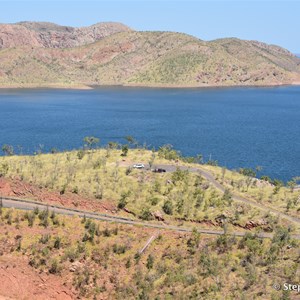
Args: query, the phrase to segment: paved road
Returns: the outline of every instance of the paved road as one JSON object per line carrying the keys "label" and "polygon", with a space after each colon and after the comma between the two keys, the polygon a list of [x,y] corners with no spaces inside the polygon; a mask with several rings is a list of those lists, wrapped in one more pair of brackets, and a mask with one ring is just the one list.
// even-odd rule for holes
{"label": "paved road", "polygon": [[[184,166],[164,165],[159,165],[155,164],[155,168],[162,168],[166,170],[168,172],[174,172],[178,168],[182,170],[190,170],[188,171],[194,173],[198,173],[200,174],[205,178],[216,188],[222,192],[226,190],[225,189],[214,177],[214,175],[207,171],[202,169],[201,167],[188,167]],[[233,194],[232,197],[233,200],[247,204],[257,208],[266,212],[271,212],[275,214],[280,216],[282,218],[298,224],[300,225],[300,219],[296,217],[290,216],[273,208],[268,207],[258,203],[254,201],[238,195]],[[150,167],[145,165],[146,169]]]}
{"label": "paved road", "polygon": [[[59,214],[73,216],[85,217],[97,220],[118,223],[123,224],[134,225],[143,227],[154,228],[164,230],[169,230],[179,232],[191,232],[192,228],[174,226],[170,225],[166,225],[157,223],[143,222],[136,220],[110,215],[91,212],[75,209],[71,209],[59,206],[45,204],[28,200],[24,200],[12,198],[2,197],[0,200],[0,202],[2,198],[2,206],[6,208],[12,208],[24,210],[33,210],[36,208],[43,210],[48,209],[49,211],[53,211]],[[225,231],[217,230],[213,230],[197,228],[198,232],[209,235],[223,235]],[[263,232],[258,234],[259,237],[264,238],[272,238],[273,234]],[[237,236],[240,237],[244,236],[247,232],[230,232],[229,235]],[[300,240],[300,235],[292,235],[293,238]]]}

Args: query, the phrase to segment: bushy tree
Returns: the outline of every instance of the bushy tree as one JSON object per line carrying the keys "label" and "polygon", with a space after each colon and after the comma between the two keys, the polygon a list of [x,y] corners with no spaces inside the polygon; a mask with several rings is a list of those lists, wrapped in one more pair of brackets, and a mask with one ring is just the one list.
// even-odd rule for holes
{"label": "bushy tree", "polygon": [[174,183],[182,181],[186,179],[187,179],[187,178],[189,174],[188,170],[182,170],[179,168],[177,168],[175,172],[173,172],[172,176],[172,180]]}
{"label": "bushy tree", "polygon": [[240,170],[239,168],[239,173],[245,176],[252,177],[256,177],[256,173],[253,169],[249,168],[241,168]]}
{"label": "bushy tree", "polygon": [[140,217],[142,220],[146,220],[148,221],[153,219],[153,217],[151,212],[149,208],[150,207],[144,207],[141,212]]}
{"label": "bushy tree", "polygon": [[232,204],[232,195],[229,189],[225,189],[224,193],[222,197],[222,200],[226,202],[230,205]]}
{"label": "bushy tree", "polygon": [[2,151],[3,151],[5,155],[11,156],[14,155],[14,149],[12,145],[10,145],[4,144],[2,147]]}
{"label": "bushy tree", "polygon": [[84,150],[80,149],[77,153],[77,156],[79,160],[83,159],[83,158],[85,154]]}
{"label": "bushy tree", "polygon": [[162,208],[165,213],[169,215],[172,215],[173,213],[173,205],[171,201],[170,200],[166,200],[164,203],[163,207]]}
{"label": "bushy tree", "polygon": [[191,236],[188,240],[187,242],[188,250],[190,254],[195,254],[196,251],[198,247],[200,240],[200,234],[197,230],[196,228],[193,228]]}
{"label": "bushy tree", "polygon": [[9,165],[6,163],[2,163],[0,166],[0,177],[5,176],[6,176],[6,173],[7,175],[9,169]]}
{"label": "bushy tree", "polygon": [[147,259],[147,261],[146,266],[148,270],[152,269],[154,264],[154,257],[150,254]]}
{"label": "bushy tree", "polygon": [[119,146],[120,145],[116,142],[114,142],[110,141],[109,143],[108,141],[108,148],[111,149],[117,149]]}
{"label": "bushy tree", "polygon": [[91,136],[88,136],[83,139],[83,140],[85,144],[85,146],[86,144],[88,148],[91,149],[98,144],[99,144],[100,140],[99,138]]}
{"label": "bushy tree", "polygon": [[121,209],[125,208],[125,207],[127,204],[128,203],[127,198],[129,197],[130,193],[130,191],[126,192],[123,192],[121,195],[121,197],[118,203],[118,208]]}
{"label": "bushy tree", "polygon": [[122,148],[122,154],[121,155],[125,157],[126,156],[127,156],[129,148],[128,145],[123,145]]}
{"label": "bushy tree", "polygon": [[129,135],[127,136],[125,136],[125,138],[129,145],[137,145],[138,143],[135,138]]}
{"label": "bushy tree", "polygon": [[159,158],[164,158],[170,160],[176,160],[180,158],[181,156],[179,152],[173,149],[173,146],[169,144],[163,146],[161,146],[158,151],[158,154]]}

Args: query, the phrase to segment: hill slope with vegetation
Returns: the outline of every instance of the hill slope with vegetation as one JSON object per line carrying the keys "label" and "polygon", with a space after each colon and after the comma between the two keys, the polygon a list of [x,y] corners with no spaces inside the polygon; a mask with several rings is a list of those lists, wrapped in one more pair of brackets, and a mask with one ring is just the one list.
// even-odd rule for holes
{"label": "hill slope with vegetation", "polygon": [[[0,208],[0,295],[6,299],[123,299],[217,299],[297,299],[297,291],[282,291],[272,288],[278,284],[299,282],[299,241],[293,240],[285,228],[277,227],[273,239],[261,239],[249,233],[243,239],[225,235],[214,237],[201,235],[195,231],[191,234],[175,233],[114,224],[56,215],[47,211],[24,212]],[[153,235],[153,242],[142,252],[141,251]]]}
{"label": "hill slope with vegetation", "polygon": [[246,41],[233,38],[210,41],[203,41],[185,34],[170,32],[142,32],[134,31],[123,25],[114,23],[100,24],[89,27],[76,29],[45,23],[32,23],[28,22],[15,25],[0,25],[0,39],[1,43],[0,58],[0,86],[5,87],[55,86],[60,87],[107,85],[121,85],[175,87],[184,87],[270,85],[290,84],[300,82],[300,59],[285,49],[255,41]]}
{"label": "hill slope with vegetation", "polygon": [[[296,189],[297,177],[285,186],[281,182],[265,177],[261,179],[254,178],[256,170],[244,169],[231,171],[218,167],[214,161],[203,162],[201,157],[183,157],[169,145],[163,146],[156,152],[136,147],[133,137],[126,137],[131,146],[112,143],[101,149],[92,149],[100,140],[94,137],[86,137],[84,149],[60,153],[43,154],[39,151],[33,156],[14,155],[12,147],[6,144],[2,148],[6,155],[0,158],[0,195],[31,200],[89,211],[103,212],[152,224],[164,225],[167,229],[158,229],[114,223],[96,221],[84,218],[59,215],[48,210],[21,211],[10,208],[3,208],[0,200],[0,273],[2,280],[0,295],[10,298],[28,297],[32,299],[48,298],[67,299],[83,298],[89,299],[298,299],[296,291],[275,290],[274,284],[299,283],[299,229],[300,191]],[[225,232],[217,237],[198,233],[200,229],[219,230]],[[193,229],[192,233],[183,233],[167,230],[168,225]],[[288,216],[295,217],[295,221],[283,218],[272,212],[268,212],[268,207]],[[159,173],[152,170],[164,166],[174,166],[171,171]],[[235,193],[251,200],[247,203],[236,201]],[[132,168],[134,163],[144,163],[145,169]],[[258,237],[261,232],[271,234],[271,238]],[[19,280],[23,282],[25,290],[15,283]],[[244,233],[244,237],[236,237],[234,232]],[[225,187],[225,191],[220,190],[215,182]]]}
{"label": "hill slope with vegetation", "polygon": [[[236,171],[231,171],[211,165],[215,162],[201,163],[200,158],[181,158],[178,152],[167,146],[161,147],[157,153],[144,149],[129,149],[124,146],[122,152],[113,145],[105,149],[91,150],[87,149],[64,153],[40,154],[33,156],[12,156],[0,157],[0,173],[2,177],[0,184],[0,194],[7,196],[16,196],[46,201],[48,197],[42,197],[41,189],[57,192],[58,196],[68,195],[73,201],[67,201],[60,197],[49,195],[48,199],[55,201],[80,208],[97,210],[102,202],[108,205],[109,211],[148,221],[158,220],[177,225],[192,224],[202,224],[211,228],[222,229],[225,224],[227,230],[257,229],[259,231],[272,232],[278,223],[286,226],[297,233],[300,228],[300,220],[294,223],[292,217],[299,218],[300,202],[300,192],[295,189],[298,177],[289,182],[286,188],[282,182],[265,177],[261,180],[254,178],[255,174],[254,170],[243,169]],[[174,166],[170,171],[159,173],[151,171],[156,166]],[[142,162],[146,167],[140,170],[132,167],[136,162]],[[278,213],[288,216],[287,218],[281,218]],[[88,201],[94,205],[85,206]],[[83,196],[82,203],[78,196]],[[246,200],[239,200],[239,196]]]}
{"label": "hill slope with vegetation", "polygon": [[29,46],[45,48],[70,48],[89,44],[95,42],[115,33],[127,31],[132,31],[129,27],[119,23],[109,22],[100,23],[87,27],[76,28],[68,26],[63,26],[47,22],[21,22],[14,24],[0,24],[0,48],[11,48],[23,46]]}

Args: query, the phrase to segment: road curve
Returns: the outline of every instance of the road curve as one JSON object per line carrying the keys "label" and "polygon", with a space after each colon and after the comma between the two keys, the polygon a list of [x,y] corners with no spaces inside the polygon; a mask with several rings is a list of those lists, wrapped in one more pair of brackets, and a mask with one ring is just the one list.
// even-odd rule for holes
{"label": "road curve", "polygon": [[[198,167],[175,166],[173,165],[165,165],[161,164],[163,165],[155,165],[156,168],[160,168],[164,169],[168,172],[174,172],[178,168],[182,170],[187,170],[190,172],[194,173],[198,173],[208,180],[213,186],[222,192],[224,192],[225,188],[217,181],[211,173]],[[232,194],[232,200],[244,203],[250,205],[266,212],[271,212],[281,217],[282,218],[294,223],[296,223],[300,226],[300,219],[296,217],[288,215],[273,208],[268,207],[238,195]]]}
{"label": "road curve", "polygon": [[[144,227],[153,228],[164,230],[169,230],[179,232],[192,232],[193,228],[181,227],[156,223],[144,222],[128,218],[86,211],[76,209],[66,208],[61,206],[42,204],[44,203],[28,200],[20,199],[4,197],[0,197],[0,202],[2,202],[2,207],[7,208],[13,208],[23,210],[33,210],[37,208],[40,210],[46,210],[53,211],[58,214],[74,216],[84,217],[101,221],[132,225]],[[219,230],[214,230],[197,228],[198,232],[203,234],[212,235],[223,235],[225,231]],[[258,237],[263,238],[271,238],[274,236],[270,233],[261,232],[257,234]],[[228,235],[242,237],[248,232],[229,232]],[[293,238],[300,240],[300,235],[292,235]]]}

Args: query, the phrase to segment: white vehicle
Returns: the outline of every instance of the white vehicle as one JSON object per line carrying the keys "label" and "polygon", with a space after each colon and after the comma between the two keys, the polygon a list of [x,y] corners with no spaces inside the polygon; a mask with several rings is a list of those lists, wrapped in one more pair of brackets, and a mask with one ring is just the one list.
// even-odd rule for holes
{"label": "white vehicle", "polygon": [[143,169],[145,167],[144,164],[138,163],[136,164],[135,165],[134,163],[133,168],[139,169]]}

